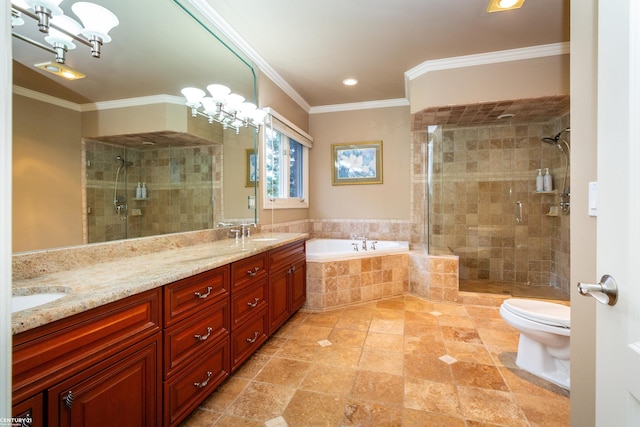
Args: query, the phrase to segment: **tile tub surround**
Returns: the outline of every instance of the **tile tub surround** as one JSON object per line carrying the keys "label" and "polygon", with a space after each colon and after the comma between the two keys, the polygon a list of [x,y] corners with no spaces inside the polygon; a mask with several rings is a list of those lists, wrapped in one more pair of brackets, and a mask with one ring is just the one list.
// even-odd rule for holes
{"label": "tile tub surround", "polygon": [[272,336],[244,366],[229,379],[183,422],[182,427],[225,426],[412,426],[463,426],[557,427],[569,425],[569,393],[518,368],[514,365],[519,333],[501,319],[497,308],[467,304],[435,302],[409,295],[319,313],[299,312]]}
{"label": "tile tub surround", "polygon": [[[14,266],[21,265],[20,269],[27,278],[14,277],[12,288],[22,295],[38,289],[69,289],[69,295],[51,303],[14,313],[12,317],[12,334],[16,334],[39,326],[185,278],[308,237],[306,234],[282,234],[277,241],[254,241],[250,239],[236,243],[234,239],[227,239],[196,243],[198,238],[191,236],[194,240],[187,246],[188,236],[173,236],[181,240],[169,248],[165,246],[154,247],[152,240],[143,242],[139,251],[134,241],[126,241],[121,243],[43,251],[14,256]],[[56,268],[53,259],[61,261],[67,269]],[[169,237],[165,236],[158,241],[166,243]],[[28,275],[29,267],[37,272]],[[38,257],[44,263],[41,269]]]}
{"label": "tile tub surround", "polygon": [[318,262],[307,262],[307,299],[304,308],[311,310],[324,310],[342,306],[376,300],[387,297],[401,295],[408,291],[408,254],[396,254],[394,255],[374,256],[340,261]]}

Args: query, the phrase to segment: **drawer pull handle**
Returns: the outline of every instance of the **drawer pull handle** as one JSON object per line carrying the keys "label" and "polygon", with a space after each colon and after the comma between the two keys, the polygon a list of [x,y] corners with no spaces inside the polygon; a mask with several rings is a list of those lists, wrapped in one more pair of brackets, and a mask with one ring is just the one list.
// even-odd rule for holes
{"label": "drawer pull handle", "polygon": [[207,378],[203,381],[194,383],[194,386],[198,388],[202,388],[206,387],[212,375],[212,373],[213,372],[209,371],[207,373]]}
{"label": "drawer pull handle", "polygon": [[255,331],[257,332],[254,332],[254,337],[252,338],[247,338],[246,341],[250,343],[254,343],[257,339],[259,335],[259,332]]}
{"label": "drawer pull handle", "polygon": [[252,270],[248,270],[246,273],[251,276],[256,276],[259,270],[259,267],[256,267]]}
{"label": "drawer pull handle", "polygon": [[200,341],[204,341],[208,339],[211,334],[212,330],[212,328],[211,327],[207,327],[207,334],[205,335],[200,335],[198,334],[194,335],[194,338]]}
{"label": "drawer pull handle", "polygon": [[194,292],[195,296],[201,299],[205,299],[206,298],[211,294],[212,288],[210,285],[208,288],[207,286],[207,293],[203,294],[202,294],[199,292]]}
{"label": "drawer pull handle", "polygon": [[72,391],[70,390],[63,400],[64,400],[65,406],[69,409],[71,409],[73,404],[74,398]]}
{"label": "drawer pull handle", "polygon": [[293,266],[291,269],[292,272],[295,272],[296,270],[296,266]]}
{"label": "drawer pull handle", "polygon": [[254,299],[254,303],[248,302],[247,304],[248,306],[253,308],[257,306],[260,300],[258,297],[255,297]]}

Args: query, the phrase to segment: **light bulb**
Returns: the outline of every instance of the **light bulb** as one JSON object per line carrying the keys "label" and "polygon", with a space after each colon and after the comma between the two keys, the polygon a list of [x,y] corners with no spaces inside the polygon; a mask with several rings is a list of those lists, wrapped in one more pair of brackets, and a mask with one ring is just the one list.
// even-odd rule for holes
{"label": "light bulb", "polygon": [[89,2],[77,2],[71,6],[73,11],[80,19],[84,27],[81,33],[88,38],[95,37],[99,38],[101,43],[107,43],[111,41],[111,37],[107,34],[110,30],[119,24],[119,21],[115,14],[103,7]]}
{"label": "light bulb", "polygon": [[213,100],[217,103],[224,103],[226,97],[230,94],[231,90],[227,87],[223,85],[219,84],[211,84],[207,86],[207,90],[209,91],[212,96]]}
{"label": "light bulb", "polygon": [[203,107],[205,113],[210,116],[215,114],[216,112],[216,104],[213,98],[211,97],[203,97],[200,101]]}
{"label": "light bulb", "polygon": [[205,95],[204,91],[198,88],[192,87],[188,87],[181,90],[181,92],[187,100],[187,105],[191,107],[198,107],[202,99]]}
{"label": "light bulb", "polygon": [[[64,15],[56,16],[51,19],[52,24],[74,35],[80,34],[82,27],[76,20]],[[49,35],[44,39],[53,46],[57,43],[63,44],[66,48],[70,50],[76,47],[71,37],[54,28],[50,28]]]}
{"label": "light bulb", "polygon": [[244,102],[245,98],[242,96],[238,94],[233,93],[228,95],[225,99],[225,103],[228,107],[231,112],[235,112],[240,110],[240,105]]}

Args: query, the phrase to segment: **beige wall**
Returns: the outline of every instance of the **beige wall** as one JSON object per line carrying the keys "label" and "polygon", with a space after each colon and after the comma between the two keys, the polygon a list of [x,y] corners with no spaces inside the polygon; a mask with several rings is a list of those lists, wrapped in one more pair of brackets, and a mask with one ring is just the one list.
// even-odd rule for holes
{"label": "beige wall", "polygon": [[13,241],[13,251],[18,252],[37,249],[82,244],[82,206],[80,186],[81,178],[81,140],[80,131],[81,113],[17,95],[13,95],[13,192],[12,203],[13,223],[12,227]]}
{"label": "beige wall", "polygon": [[[314,138],[314,146],[310,154],[310,217],[314,219],[377,219],[410,220],[410,116],[408,106],[331,113],[311,114],[310,125],[311,134]],[[374,141],[383,140],[383,184],[333,186],[331,178],[332,166],[332,144],[339,143]]]}
{"label": "beige wall", "polygon": [[[259,74],[259,103],[261,108],[271,108],[304,131],[309,133],[309,114],[293,100],[264,74]],[[309,219],[309,209],[263,209],[262,196],[262,189],[260,188],[258,192],[258,218],[261,225],[275,224]],[[314,166],[310,164],[310,170],[313,171]],[[264,169],[262,168],[261,172],[264,177]],[[313,194],[313,189],[309,191]],[[313,149],[309,152],[313,153]]]}
{"label": "beige wall", "polygon": [[522,99],[565,94],[569,93],[569,55],[556,56],[460,68],[429,72],[411,81],[410,88],[411,112],[414,113],[428,107],[450,105],[462,105],[499,100]]}
{"label": "beige wall", "polygon": [[188,110],[184,105],[162,103],[158,104],[108,109],[96,111],[84,112],[82,118],[82,135],[86,137],[93,136],[99,136],[118,135],[151,132],[161,130],[187,132],[187,124]]}
{"label": "beige wall", "polygon": [[597,280],[596,261],[596,219],[587,215],[588,197],[588,182],[596,180],[597,174],[596,126],[597,30],[596,13],[598,0],[571,0],[571,38],[572,42],[571,69],[571,138],[572,142],[571,163],[571,260],[571,373],[571,427],[589,427],[595,425],[595,355],[596,305],[592,299],[583,297],[578,294],[575,284],[581,281],[592,283]]}

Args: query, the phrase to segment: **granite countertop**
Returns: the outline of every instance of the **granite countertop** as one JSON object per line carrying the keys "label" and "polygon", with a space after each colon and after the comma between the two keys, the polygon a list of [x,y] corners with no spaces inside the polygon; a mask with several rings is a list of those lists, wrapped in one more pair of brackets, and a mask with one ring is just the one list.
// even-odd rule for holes
{"label": "granite countertop", "polygon": [[35,277],[13,280],[13,295],[27,295],[40,292],[64,292],[69,294],[57,300],[12,314],[12,334],[17,334],[39,326],[167,284],[299,240],[307,238],[307,234],[295,233],[277,233],[277,240],[265,239],[263,235],[258,234],[237,242],[233,239],[228,239],[159,251],[115,260],[108,259],[104,261],[63,271],[47,273]]}

